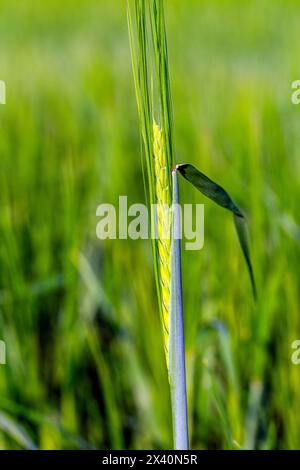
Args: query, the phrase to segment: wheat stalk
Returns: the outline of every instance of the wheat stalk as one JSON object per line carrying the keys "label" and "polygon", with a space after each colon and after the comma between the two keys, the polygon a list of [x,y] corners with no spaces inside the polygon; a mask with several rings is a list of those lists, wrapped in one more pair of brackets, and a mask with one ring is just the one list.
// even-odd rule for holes
{"label": "wheat stalk", "polygon": [[[169,379],[172,410],[174,447],[183,450],[188,449],[188,428],[183,313],[181,267],[181,246],[176,234],[181,233],[181,222],[176,210],[179,204],[178,173],[198,189],[202,194],[233,213],[235,223],[241,247],[248,267],[254,295],[256,294],[255,282],[250,257],[245,220],[242,213],[224,189],[190,164],[179,164],[173,169],[172,110],[164,13],[163,0],[128,0],[128,25],[135,86],[147,174],[148,186],[145,185],[149,202],[156,205],[155,219],[152,219],[157,237],[152,244],[153,248],[155,274],[160,312],[162,320],[165,352]],[[155,114],[159,115],[160,126],[153,120]]]}
{"label": "wheat stalk", "polygon": [[[187,414],[182,304],[180,248],[180,243],[174,243],[173,231],[174,221],[171,209],[173,197],[178,196],[177,186],[177,170],[175,174],[176,185],[172,185],[172,169],[173,153],[172,130],[172,112],[164,15],[163,0],[150,0],[149,3],[142,0],[128,0],[128,18],[129,34],[135,86],[146,167],[148,184],[145,189],[150,205],[154,204],[156,208],[156,213],[152,215],[152,235],[154,230],[156,237],[152,245],[153,249],[155,274],[157,287],[159,308],[163,327],[164,346],[169,379],[172,410],[174,445],[176,449],[188,449]],[[157,101],[154,106],[153,96],[150,92],[150,82],[155,88]],[[159,116],[159,126],[154,120],[154,114]],[[148,41],[151,37],[151,47]]]}

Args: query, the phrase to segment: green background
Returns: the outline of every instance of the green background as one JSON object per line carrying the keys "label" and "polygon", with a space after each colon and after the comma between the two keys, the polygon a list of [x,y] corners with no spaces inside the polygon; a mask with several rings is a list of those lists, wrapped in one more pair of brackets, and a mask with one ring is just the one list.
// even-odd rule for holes
{"label": "green background", "polygon": [[[119,195],[128,195],[128,203],[144,202],[139,132],[127,32],[125,0],[1,1],[0,6],[0,79],[7,83],[7,105],[0,105],[0,338],[6,342],[7,365],[0,365],[0,449],[29,448],[54,449],[99,448],[172,448],[172,434],[168,386],[149,241],[115,240],[103,242],[96,239],[96,207],[103,202],[117,204]],[[173,101],[176,162],[190,162],[225,187],[248,215],[259,300],[254,306],[248,278],[230,215],[181,182],[182,202],[205,202],[205,247],[199,252],[183,251],[183,276],[189,413],[191,446],[196,449],[233,448],[300,449],[300,366],[291,364],[292,342],[300,337],[299,280],[300,229],[299,212],[300,190],[300,107],[291,104],[291,82],[300,78],[299,2],[288,0],[187,0],[165,1]]]}

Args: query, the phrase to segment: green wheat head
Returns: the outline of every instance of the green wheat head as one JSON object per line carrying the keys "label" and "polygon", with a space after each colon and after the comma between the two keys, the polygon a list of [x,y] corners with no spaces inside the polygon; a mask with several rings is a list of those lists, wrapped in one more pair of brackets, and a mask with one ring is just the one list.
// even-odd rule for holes
{"label": "green wheat head", "polygon": [[169,322],[170,298],[170,281],[171,261],[170,257],[171,243],[171,217],[170,213],[171,199],[171,191],[168,173],[168,166],[163,135],[161,130],[154,120],[153,125],[153,145],[156,197],[158,248],[158,262],[161,296],[161,311],[164,339],[164,345],[167,363],[168,363]]}
{"label": "green wheat head", "polygon": [[[152,247],[159,309],[162,322],[166,360],[168,366],[169,334],[171,251],[171,216],[170,209],[172,198],[172,192],[171,173],[173,158],[172,127],[172,111],[165,26],[163,0],[150,0],[146,2],[142,0],[128,0],[128,25],[136,96],[137,100],[144,155],[142,161],[143,168],[145,172],[145,191],[149,204],[156,206],[156,212],[152,218],[152,231],[155,230],[156,238],[152,242]],[[154,119],[154,115],[157,116],[157,124]]]}

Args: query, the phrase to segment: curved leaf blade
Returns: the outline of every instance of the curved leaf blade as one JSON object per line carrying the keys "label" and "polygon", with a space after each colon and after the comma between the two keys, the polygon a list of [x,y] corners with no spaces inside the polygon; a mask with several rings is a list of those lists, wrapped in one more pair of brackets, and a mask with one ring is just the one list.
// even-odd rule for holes
{"label": "curved leaf blade", "polygon": [[231,198],[225,189],[213,181],[193,166],[189,164],[179,164],[175,167],[187,181],[188,181],[205,196],[213,201],[220,206],[231,211],[233,214],[234,222],[240,244],[247,266],[251,283],[254,298],[256,301],[257,295],[254,274],[251,262],[246,220],[243,214]]}
{"label": "curved leaf blade", "polygon": [[187,180],[203,194],[212,200],[217,204],[229,210],[235,214],[239,216],[243,216],[243,215],[239,208],[235,204],[232,200],[227,192],[219,185],[198,170],[192,165],[188,164],[180,164],[176,166],[176,168],[186,180]]}
{"label": "curved leaf blade", "polygon": [[233,216],[234,222],[239,240],[241,248],[243,252],[247,265],[250,278],[253,294],[255,301],[257,298],[257,293],[255,279],[251,261],[249,246],[247,226],[246,220],[244,217],[238,216],[235,213]]}

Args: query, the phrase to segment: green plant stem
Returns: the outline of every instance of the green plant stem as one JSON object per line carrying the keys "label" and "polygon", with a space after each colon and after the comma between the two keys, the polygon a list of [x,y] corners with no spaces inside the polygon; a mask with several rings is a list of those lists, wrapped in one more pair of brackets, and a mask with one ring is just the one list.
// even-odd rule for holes
{"label": "green plant stem", "polygon": [[177,450],[187,450],[189,447],[186,384],[185,352],[184,337],[184,327],[183,312],[182,289],[181,250],[180,234],[181,230],[181,216],[179,202],[179,194],[177,172],[175,169],[172,173],[173,199],[172,224],[171,257],[171,279],[170,316],[169,349],[169,373],[171,397],[172,408],[173,430],[174,448]]}

